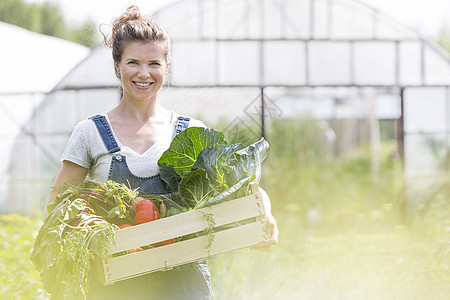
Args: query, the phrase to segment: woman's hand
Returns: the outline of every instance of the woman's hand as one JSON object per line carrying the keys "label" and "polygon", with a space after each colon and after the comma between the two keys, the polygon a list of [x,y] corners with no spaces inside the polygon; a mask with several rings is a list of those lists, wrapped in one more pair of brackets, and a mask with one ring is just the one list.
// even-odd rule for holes
{"label": "woman's hand", "polygon": [[278,238],[279,232],[277,226],[276,221],[272,215],[268,216],[264,216],[265,220],[266,228],[265,228],[268,238],[257,245],[251,248],[251,249],[256,250],[268,251],[270,250],[272,246],[276,246],[278,243]]}
{"label": "woman's hand", "polygon": [[279,232],[276,221],[271,212],[271,207],[270,198],[264,190],[260,188],[261,193],[263,198],[264,206],[266,211],[266,215],[264,216],[265,230],[266,234],[268,238],[257,245],[250,249],[258,250],[269,251],[272,246],[276,246],[278,244],[278,240]]}

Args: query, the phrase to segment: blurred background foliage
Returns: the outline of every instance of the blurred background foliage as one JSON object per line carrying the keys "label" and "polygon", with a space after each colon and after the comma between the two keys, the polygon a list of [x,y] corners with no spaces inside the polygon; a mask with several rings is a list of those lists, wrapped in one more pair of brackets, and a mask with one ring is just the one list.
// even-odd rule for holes
{"label": "blurred background foliage", "polygon": [[68,40],[83,45],[87,47],[92,48],[98,44],[97,31],[94,22],[86,20],[80,25],[69,24],[65,21],[58,4],[48,1],[41,3],[27,3],[23,0],[0,0],[0,21],[22,27],[31,31]]}

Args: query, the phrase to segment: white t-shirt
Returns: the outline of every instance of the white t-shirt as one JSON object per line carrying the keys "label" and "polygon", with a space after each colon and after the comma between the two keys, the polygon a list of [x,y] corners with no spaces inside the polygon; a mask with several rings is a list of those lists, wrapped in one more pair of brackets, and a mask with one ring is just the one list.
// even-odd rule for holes
{"label": "white t-shirt", "polygon": [[[89,119],[81,121],[76,125],[68,142],[66,148],[61,157],[61,161],[69,161],[90,170],[88,174],[89,179],[101,182],[107,182],[111,161],[113,155],[121,154],[126,156],[128,167],[133,174],[139,177],[149,177],[159,174],[159,170],[157,162],[164,151],[168,149],[174,135],[178,114],[172,111],[172,119],[170,123],[167,123],[165,138],[157,141],[145,152],[140,154],[121,144],[113,130],[107,113],[100,114],[106,117],[105,118],[120,149],[120,151],[113,154],[109,153],[99,133],[94,121]],[[204,123],[198,120],[190,118],[189,127],[206,127]]]}

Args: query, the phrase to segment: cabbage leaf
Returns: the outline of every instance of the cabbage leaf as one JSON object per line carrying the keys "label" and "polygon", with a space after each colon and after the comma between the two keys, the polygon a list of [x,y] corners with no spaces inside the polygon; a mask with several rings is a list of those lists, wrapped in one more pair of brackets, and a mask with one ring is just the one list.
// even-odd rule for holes
{"label": "cabbage leaf", "polygon": [[167,185],[168,190],[171,192],[178,192],[178,186],[183,176],[190,172],[192,167],[201,151],[208,147],[214,147],[220,144],[226,144],[223,133],[211,129],[198,127],[190,127],[174,137],[168,150],[166,150],[158,161],[158,165],[160,170],[161,178]]}
{"label": "cabbage leaf", "polygon": [[178,193],[184,205],[188,205],[187,209],[196,209],[246,195],[248,191],[248,185],[252,182],[259,183],[261,176],[261,165],[267,156],[269,145],[262,137],[258,142],[246,147],[241,144],[228,145],[224,138],[224,134],[215,130],[195,127],[189,127],[175,137],[170,146],[163,154],[158,162],[161,174],[161,179],[167,184],[169,191]]}

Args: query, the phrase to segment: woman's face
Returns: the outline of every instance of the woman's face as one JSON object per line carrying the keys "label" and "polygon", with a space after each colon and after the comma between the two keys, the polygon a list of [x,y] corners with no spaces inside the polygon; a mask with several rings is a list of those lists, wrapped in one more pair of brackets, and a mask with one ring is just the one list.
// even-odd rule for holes
{"label": "woman's face", "polygon": [[116,64],[117,71],[120,73],[124,94],[124,99],[137,100],[156,100],[157,94],[163,83],[166,73],[168,69],[168,65],[165,60],[164,48],[162,44],[153,42],[147,43],[137,41],[133,41],[127,43],[122,54],[122,58],[120,62]]}

